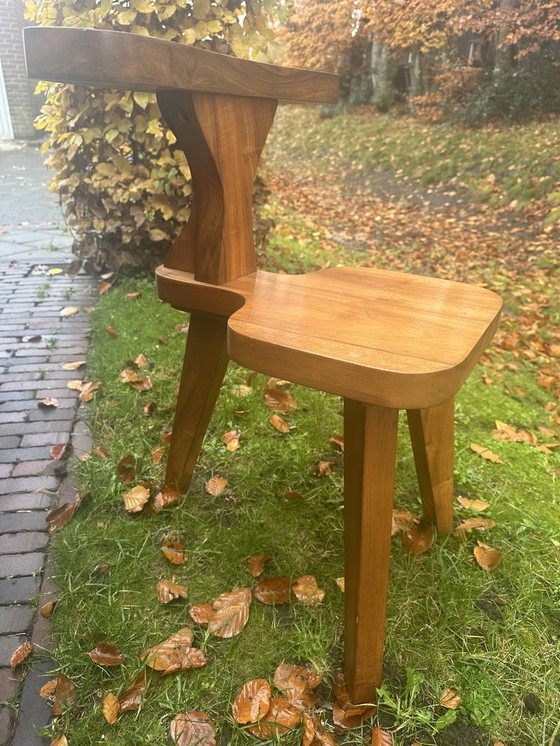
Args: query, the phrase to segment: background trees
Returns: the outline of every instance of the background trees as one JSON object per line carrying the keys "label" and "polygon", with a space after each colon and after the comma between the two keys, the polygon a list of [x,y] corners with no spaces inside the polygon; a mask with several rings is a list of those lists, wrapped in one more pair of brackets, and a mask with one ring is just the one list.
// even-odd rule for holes
{"label": "background trees", "polygon": [[[50,188],[60,194],[64,214],[76,239],[74,249],[91,271],[125,272],[138,267],[147,268],[157,265],[188,215],[190,200],[189,170],[183,152],[174,149],[175,137],[162,124],[154,94],[85,89],[68,85],[40,84],[47,98],[37,125],[49,134],[43,150],[49,153],[46,163],[56,171]],[[246,56],[255,55],[266,48],[271,38],[270,21],[277,0],[189,0],[185,2],[168,0],[27,0],[27,17],[38,24],[109,29],[154,36],[180,43],[193,44],[216,51]]]}

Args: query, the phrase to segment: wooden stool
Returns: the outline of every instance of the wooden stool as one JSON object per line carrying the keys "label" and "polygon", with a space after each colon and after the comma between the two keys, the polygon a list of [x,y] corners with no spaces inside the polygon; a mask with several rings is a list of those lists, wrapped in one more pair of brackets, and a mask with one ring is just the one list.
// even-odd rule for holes
{"label": "wooden stool", "polygon": [[156,272],[159,297],[173,306],[192,313],[166,474],[166,484],[187,491],[229,359],[261,372],[344,397],[345,445],[345,678],[352,702],[372,702],[381,682],[388,578],[398,409],[407,410],[424,514],[444,534],[452,528],[454,397],[496,331],[501,305],[498,295],[479,287],[408,274],[361,268],[334,268],[296,277],[257,271],[252,234],[252,187],[260,155],[273,119],[278,99],[314,102],[336,102],[338,85],[334,75],[246,61],[166,41],[121,32],[59,28],[31,28],[24,31],[30,77],[73,83],[156,92],[161,112],[186,155],[191,169],[193,202],[190,220]]}

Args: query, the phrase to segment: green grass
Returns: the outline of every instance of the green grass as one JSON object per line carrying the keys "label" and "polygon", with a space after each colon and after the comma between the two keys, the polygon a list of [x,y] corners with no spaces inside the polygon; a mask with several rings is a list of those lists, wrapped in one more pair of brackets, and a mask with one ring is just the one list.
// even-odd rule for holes
{"label": "green grass", "polygon": [[[132,485],[123,484],[115,471],[121,458],[132,454],[137,462],[137,480],[161,485],[164,465],[153,465],[150,450],[161,443],[160,431],[172,424],[175,389],[181,367],[185,333],[174,328],[189,318],[157,301],[151,281],[123,283],[105,295],[92,315],[95,333],[86,373],[102,385],[89,411],[95,445],[108,449],[108,460],[93,454],[79,466],[84,502],[72,522],[53,538],[53,556],[60,598],[52,618],[57,670],[71,677],[79,689],[75,703],[53,722],[53,733],[66,733],[70,744],[111,744],[115,746],[167,743],[169,723],[178,712],[205,710],[217,724],[219,745],[247,746],[258,741],[231,719],[231,703],[246,679],[271,678],[282,661],[310,665],[325,674],[318,711],[323,722],[332,723],[330,681],[341,669],[343,597],[334,580],[342,574],[342,454],[328,437],[342,431],[341,404],[335,397],[293,385],[288,387],[299,407],[287,416],[292,431],[281,435],[268,422],[271,412],[263,400],[264,375],[251,378],[249,396],[239,397],[239,384],[247,384],[248,371],[230,364],[188,497],[178,506],[150,516],[126,514],[121,497]],[[526,348],[522,339],[518,349],[493,354],[494,367],[479,367],[458,396],[456,414],[456,491],[491,504],[483,515],[497,520],[497,527],[466,538],[440,537],[428,552],[418,557],[407,554],[396,537],[393,544],[384,680],[378,716],[372,722],[392,731],[395,745],[486,746],[500,740],[508,746],[552,746],[559,731],[560,685],[558,646],[560,639],[560,494],[558,490],[558,449],[550,456],[525,443],[496,442],[491,435],[496,419],[537,432],[538,426],[555,427],[554,412],[545,408],[553,395],[534,381],[542,362],[516,353]],[[264,552],[272,553],[265,575],[315,575],[326,594],[323,604],[310,608],[295,602],[272,609],[254,600],[248,625],[238,637],[223,641],[196,627],[195,644],[208,652],[207,667],[164,677],[153,674],[140,712],[124,712],[113,727],[104,721],[100,707],[105,694],[123,692],[141,669],[140,653],[189,623],[188,609],[235,588],[255,584],[244,566],[248,556]],[[276,271],[301,272],[330,264],[391,262],[398,258],[395,246],[375,256],[334,245],[318,222],[274,202],[267,208],[279,223],[263,262]],[[496,276],[508,304],[507,327],[539,299],[550,334],[559,321],[553,286],[543,281],[543,274],[528,272],[525,282],[506,272]],[[404,418],[401,422],[397,463],[396,507],[420,511],[413,461]],[[147,356],[154,389],[143,393],[119,381],[119,374],[140,352]],[[127,657],[123,666],[104,670],[85,654],[103,640],[118,645]],[[155,597],[155,583],[169,577],[189,587],[189,599],[162,606]],[[474,562],[472,550],[478,538],[503,552],[503,562],[490,574]],[[170,565],[159,549],[165,540],[180,540],[189,550],[189,560],[182,566]],[[341,744],[370,744],[372,721],[336,737]],[[462,704],[455,714],[438,705],[441,693],[452,686],[462,693]],[[492,593],[502,597],[501,620],[492,619],[480,608]],[[219,437],[235,427],[241,430],[241,449],[228,453]],[[472,442],[487,446],[502,458],[503,465],[486,462],[469,449]],[[205,493],[204,483],[215,474],[229,480],[225,491],[217,497]],[[401,154],[394,131],[395,160],[419,148],[414,133]],[[333,461],[333,476],[318,479],[316,469],[320,460]],[[336,142],[345,121],[323,122]],[[300,728],[281,737],[288,746],[302,742]],[[302,502],[281,497],[296,490],[305,498]],[[496,269],[488,264],[480,273],[494,279]],[[159,406],[148,416],[142,408],[153,400]],[[119,332],[116,340],[104,331],[109,323]],[[457,522],[471,513],[456,505]],[[142,293],[137,301],[125,298],[132,288]],[[495,382],[489,387],[481,377],[487,373]]]}

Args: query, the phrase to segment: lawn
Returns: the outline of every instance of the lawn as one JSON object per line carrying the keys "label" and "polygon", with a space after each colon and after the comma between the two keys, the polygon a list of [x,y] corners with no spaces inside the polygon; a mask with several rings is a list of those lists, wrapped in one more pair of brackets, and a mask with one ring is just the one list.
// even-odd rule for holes
{"label": "lawn", "polygon": [[[425,554],[412,555],[395,535],[392,553],[384,684],[377,714],[357,727],[334,732],[332,678],[342,670],[342,451],[332,437],[343,432],[340,400],[230,365],[189,494],[179,505],[149,514],[126,511],[122,496],[143,482],[154,495],[161,486],[164,460],[158,463],[170,428],[188,318],[156,300],[152,280],[122,281],[103,295],[93,314],[94,338],[87,363],[87,378],[101,383],[89,407],[95,450],[79,466],[82,506],[52,542],[56,581],[61,590],[53,615],[56,673],[68,676],[76,686],[76,697],[53,722],[52,735],[66,734],[70,745],[111,743],[114,746],[167,743],[171,720],[180,712],[203,711],[216,723],[218,745],[248,746],[260,741],[233,718],[231,706],[245,681],[272,678],[281,662],[314,667],[323,676],[315,712],[340,745],[372,742],[372,725],[390,732],[395,746],[552,746],[560,742],[560,323],[556,287],[556,235],[548,210],[532,225],[513,196],[482,201],[480,182],[505,185],[503,173],[526,173],[525,153],[547,149],[555,122],[513,134],[511,130],[486,130],[484,135],[440,126],[431,128],[362,111],[321,121],[313,109],[282,109],[267,154],[268,182],[275,194],[264,211],[276,224],[261,264],[274,271],[297,272],[350,263],[421,272],[488,285],[505,296],[504,326],[456,401],[456,524],[468,518],[486,518],[484,529],[438,538]],[[314,606],[295,600],[270,607],[253,598],[248,623],[237,637],[221,639],[190,620],[189,609],[242,586],[253,589],[257,584],[245,565],[252,555],[268,553],[265,577],[315,575],[325,599]],[[139,655],[186,626],[209,661],[203,667],[166,675],[151,674],[139,709],[123,712],[109,725],[101,712],[107,694],[121,695],[146,668]],[[400,425],[395,507],[420,512],[416,477],[404,417]],[[282,433],[271,422],[264,389],[277,386],[293,396],[296,407],[281,415],[290,428]],[[125,655],[122,665],[103,667],[86,654],[103,642],[116,645]],[[473,551],[479,540],[500,551],[502,561],[490,572],[476,564]],[[161,604],[155,584],[164,578],[188,587],[188,597]],[[531,158],[531,176],[552,179],[554,189],[534,197],[540,201],[555,193],[557,177],[544,162]],[[169,540],[183,544],[189,559],[177,566],[167,560],[160,548]],[[151,379],[141,391],[120,379],[124,368]],[[268,740],[300,744],[303,731],[300,725]],[[445,690],[455,689],[462,697],[457,710],[439,704]],[[421,148],[428,144],[438,175],[428,178]],[[238,450],[228,450],[221,436],[240,430]],[[455,157],[457,142],[477,167]],[[227,481],[221,493],[208,483],[213,476]]]}

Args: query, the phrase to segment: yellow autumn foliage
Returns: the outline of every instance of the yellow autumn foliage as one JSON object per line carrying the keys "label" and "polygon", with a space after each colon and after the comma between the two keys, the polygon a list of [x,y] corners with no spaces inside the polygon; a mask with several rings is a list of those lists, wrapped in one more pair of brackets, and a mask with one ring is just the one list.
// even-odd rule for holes
{"label": "yellow autumn foliage", "polygon": [[[184,154],[175,148],[175,136],[163,125],[154,94],[142,92],[95,90],[69,85],[40,83],[38,89],[45,92],[46,100],[35,125],[49,134],[43,148],[47,166],[55,170],[49,189],[59,194],[66,219],[75,238],[74,251],[84,262],[89,271],[125,272],[137,268],[151,268],[160,263],[171,241],[175,238],[188,215],[190,204],[190,173]],[[151,36],[244,57],[254,57],[266,50],[273,36],[271,26],[278,0],[74,0],[26,0],[26,18],[39,25],[109,29]]]}

